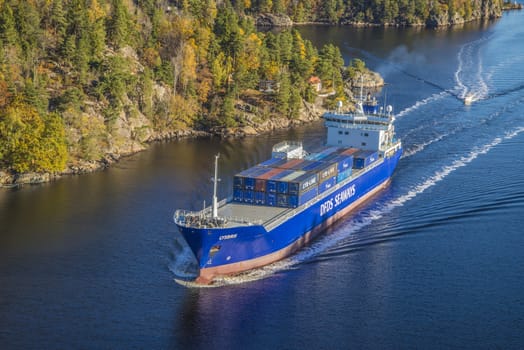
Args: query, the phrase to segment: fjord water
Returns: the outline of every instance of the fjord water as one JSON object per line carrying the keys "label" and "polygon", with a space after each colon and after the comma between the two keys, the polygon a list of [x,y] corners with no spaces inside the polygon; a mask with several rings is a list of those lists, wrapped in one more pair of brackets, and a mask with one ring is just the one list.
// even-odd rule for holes
{"label": "fjord water", "polygon": [[[99,173],[62,179],[50,184],[0,192],[0,349],[92,348],[101,349],[243,349],[456,348],[522,348],[524,344],[524,58],[524,11],[506,13],[501,20],[485,24],[474,23],[463,28],[436,30],[327,27],[303,27],[301,33],[319,45],[330,42],[340,46],[346,60],[358,56],[383,75],[389,84],[382,92],[397,113],[396,130],[406,149],[389,187],[353,215],[343,219],[310,246],[290,258],[239,277],[220,279],[216,288],[198,288],[177,283],[174,275],[191,275],[193,263],[171,220],[175,208],[198,209],[210,198],[213,154],[221,152],[221,198],[231,194],[231,175],[268,157],[272,144],[284,139],[303,140],[307,148],[323,144],[322,124],[240,140],[200,139],[158,144]],[[461,99],[468,94],[475,97],[471,106],[465,106]]]}

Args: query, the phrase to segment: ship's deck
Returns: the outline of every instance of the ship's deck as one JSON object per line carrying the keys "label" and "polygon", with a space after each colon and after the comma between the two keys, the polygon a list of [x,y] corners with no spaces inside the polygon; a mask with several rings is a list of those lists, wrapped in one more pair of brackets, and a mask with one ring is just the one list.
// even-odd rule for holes
{"label": "ship's deck", "polygon": [[[294,211],[301,208],[287,208],[267,206],[244,203],[228,202],[218,208],[218,216],[228,219],[226,223],[225,227],[232,227],[236,226],[240,223],[243,224],[247,223],[264,225],[273,222],[279,221],[291,214]],[[328,194],[345,183],[359,176],[365,169],[355,169],[352,175],[341,183],[336,185],[331,191],[327,191],[324,195]],[[380,161],[373,163],[373,167],[382,162]],[[316,201],[324,196],[317,196]]]}
{"label": "ship's deck", "polygon": [[[253,205],[251,204],[235,203],[230,202],[218,208],[218,217],[235,218],[239,218],[252,223],[262,224],[292,209],[287,208]],[[235,226],[233,222],[229,222],[227,226]]]}

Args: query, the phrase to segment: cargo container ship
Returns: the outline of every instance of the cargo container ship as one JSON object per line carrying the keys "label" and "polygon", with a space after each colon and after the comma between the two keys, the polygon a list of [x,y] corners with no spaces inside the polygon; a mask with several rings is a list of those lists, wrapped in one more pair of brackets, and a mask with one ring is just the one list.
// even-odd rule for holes
{"label": "cargo container ship", "polygon": [[235,274],[272,263],[290,255],[305,245],[326,228],[364,202],[388,184],[402,152],[401,141],[395,137],[392,106],[380,107],[375,99],[369,96],[359,100],[354,111],[344,113],[341,109],[323,114],[327,131],[326,145],[312,153],[307,153],[300,142],[285,141],[274,145],[271,158],[235,175],[233,181],[233,197],[217,202],[217,171],[219,155],[215,156],[214,192],[211,205],[200,211],[176,210],[173,220],[199,262],[199,274],[195,282],[205,284],[212,283],[214,277]]}

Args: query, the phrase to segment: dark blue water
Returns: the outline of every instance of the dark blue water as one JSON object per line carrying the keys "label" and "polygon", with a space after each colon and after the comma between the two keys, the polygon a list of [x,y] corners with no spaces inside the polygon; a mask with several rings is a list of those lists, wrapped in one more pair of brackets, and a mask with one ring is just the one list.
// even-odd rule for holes
{"label": "dark blue water", "polygon": [[[303,139],[307,147],[323,143],[322,124],[241,140],[190,140],[155,145],[148,151],[125,160],[109,170],[90,175],[66,178],[50,184],[0,192],[0,349],[242,349],[454,348],[517,349],[524,347],[524,49],[524,11],[507,13],[499,21],[451,30],[317,28],[305,27],[300,30],[319,45],[329,41],[340,45],[346,58],[360,57],[383,74],[390,85],[382,92],[397,111],[397,132],[406,150],[389,187],[359,212],[342,220],[312,245],[288,259],[239,277],[222,279],[218,288],[191,288],[175,282],[174,275],[191,269],[191,260],[170,218],[176,208],[196,209],[210,199],[211,158],[217,150],[222,154],[220,197],[230,194],[230,175],[268,157],[272,144],[284,139]],[[468,94],[476,96],[472,106],[465,106],[460,99]]]}

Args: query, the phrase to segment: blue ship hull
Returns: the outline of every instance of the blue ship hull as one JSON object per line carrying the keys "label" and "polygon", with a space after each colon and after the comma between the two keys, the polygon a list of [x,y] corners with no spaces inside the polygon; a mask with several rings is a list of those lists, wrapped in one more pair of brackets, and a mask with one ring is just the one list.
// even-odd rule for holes
{"label": "blue ship hull", "polygon": [[[199,262],[200,272],[200,278],[202,282],[209,282],[216,276],[236,273],[268,264],[288,256],[306,244],[317,234],[349,212],[388,184],[403,150],[399,148],[396,152],[378,162],[361,174],[344,181],[334,190],[323,193],[304,205],[293,210],[293,214],[286,220],[268,230],[262,225],[253,225],[222,228],[197,228],[178,225],[179,229]],[[262,205],[258,210],[265,210]]]}

